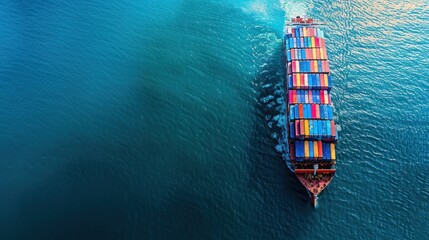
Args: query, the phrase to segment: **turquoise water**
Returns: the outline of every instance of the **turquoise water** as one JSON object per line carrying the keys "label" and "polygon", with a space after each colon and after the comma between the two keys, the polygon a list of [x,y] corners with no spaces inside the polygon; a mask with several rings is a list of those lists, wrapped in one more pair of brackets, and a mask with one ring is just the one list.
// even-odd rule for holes
{"label": "turquoise water", "polygon": [[[429,186],[429,142],[427,138],[429,126],[429,61],[429,2],[425,1],[256,1],[105,1],[5,1],[0,8],[0,239],[318,239],[427,239],[429,232]],[[303,188],[290,172],[282,158],[282,92],[281,42],[285,18],[305,14],[330,23],[325,30],[334,81],[333,99],[340,136],[337,152],[339,160],[335,179],[322,195],[318,210],[313,209]]]}

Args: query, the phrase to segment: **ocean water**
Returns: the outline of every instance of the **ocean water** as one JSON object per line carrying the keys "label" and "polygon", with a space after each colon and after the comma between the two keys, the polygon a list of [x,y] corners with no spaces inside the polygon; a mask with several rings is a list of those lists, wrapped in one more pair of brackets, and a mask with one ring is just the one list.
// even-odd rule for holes
{"label": "ocean water", "polygon": [[[203,1],[176,0],[116,1],[16,1],[2,0],[0,11],[0,239],[428,239],[429,229],[429,78],[429,2],[425,0],[407,1],[394,0],[328,1],[209,0]],[[325,30],[334,84],[332,93],[340,139],[337,146],[338,170],[334,180],[321,196],[318,210],[313,209],[306,193],[284,162],[281,127],[284,122],[281,49],[285,18],[305,14],[329,23]]]}

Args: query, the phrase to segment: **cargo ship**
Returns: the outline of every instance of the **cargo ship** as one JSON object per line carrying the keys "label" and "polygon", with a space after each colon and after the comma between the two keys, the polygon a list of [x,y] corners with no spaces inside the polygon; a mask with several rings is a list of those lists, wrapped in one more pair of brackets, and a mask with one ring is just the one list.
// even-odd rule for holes
{"label": "cargo ship", "polygon": [[318,196],[329,184],[332,180],[336,171],[336,153],[335,148],[338,137],[333,116],[333,109],[330,92],[332,85],[332,81],[323,31],[321,27],[326,24],[310,18],[302,18],[298,16],[286,24],[287,31],[284,37],[285,96],[287,124],[285,128],[289,150],[286,161],[301,183],[307,190],[314,208],[318,203]]}

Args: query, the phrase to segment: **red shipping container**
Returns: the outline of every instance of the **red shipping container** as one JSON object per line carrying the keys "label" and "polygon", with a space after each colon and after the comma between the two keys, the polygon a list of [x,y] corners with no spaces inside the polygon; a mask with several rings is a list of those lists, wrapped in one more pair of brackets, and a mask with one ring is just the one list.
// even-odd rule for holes
{"label": "red shipping container", "polygon": [[313,96],[312,95],[312,91],[308,91],[308,99],[309,99],[308,103],[312,103]]}
{"label": "red shipping container", "polygon": [[294,60],[296,59],[295,53],[295,49],[292,49],[291,52],[291,59]]}
{"label": "red shipping container", "polygon": [[290,149],[289,153],[290,157],[291,160],[295,160],[295,147],[294,143],[291,143],[289,146],[289,151]]}
{"label": "red shipping container", "polygon": [[319,104],[315,104],[316,115],[316,119],[320,119],[320,105]]}
{"label": "red shipping container", "polygon": [[315,108],[316,105],[315,104],[311,104],[311,118],[314,119],[316,118],[316,106]]}
{"label": "red shipping container", "polygon": [[319,91],[320,97],[320,102],[321,104],[325,104],[324,97],[324,91],[322,90]]}
{"label": "red shipping container", "polygon": [[303,136],[305,135],[305,127],[304,120],[299,120],[300,124],[299,122],[300,128],[300,135]]}
{"label": "red shipping container", "polygon": [[319,47],[320,46],[320,42],[318,37],[315,37],[315,47]]}
{"label": "red shipping container", "polygon": [[319,75],[320,83],[320,87],[323,87],[321,88],[325,87],[323,78],[323,74],[317,74]]}
{"label": "red shipping container", "polygon": [[302,104],[298,104],[299,117],[300,119],[304,118],[303,104],[302,106]]}
{"label": "red shipping container", "polygon": [[305,86],[305,83],[304,74],[301,73],[300,75],[300,79],[301,83],[300,81],[300,86],[303,87]]}
{"label": "red shipping container", "polygon": [[325,48],[326,47],[325,43],[325,39],[323,38],[319,39],[321,40],[320,43],[320,47]]}
{"label": "red shipping container", "polygon": [[336,133],[335,124],[333,120],[330,121],[331,129],[331,135],[334,139],[336,135]]}
{"label": "red shipping container", "polygon": [[318,156],[321,158],[323,158],[323,154],[322,143],[321,141],[317,141],[318,147]]}
{"label": "red shipping container", "polygon": [[289,104],[293,103],[293,97],[291,89],[290,91],[289,89],[288,94]]}

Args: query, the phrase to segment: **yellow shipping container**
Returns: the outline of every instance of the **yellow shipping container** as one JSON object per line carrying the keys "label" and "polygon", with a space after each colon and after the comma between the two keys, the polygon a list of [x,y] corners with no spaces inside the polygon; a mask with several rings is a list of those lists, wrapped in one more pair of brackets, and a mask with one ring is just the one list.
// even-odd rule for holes
{"label": "yellow shipping container", "polygon": [[314,152],[314,158],[318,158],[319,157],[318,154],[318,145],[317,141],[312,142],[314,143],[314,148],[313,146]]}
{"label": "yellow shipping container", "polygon": [[301,80],[300,79],[300,74],[296,74],[295,77],[296,75],[296,83],[297,87],[300,87]]}
{"label": "yellow shipping container", "polygon": [[337,159],[336,158],[335,145],[336,144],[332,143],[330,144],[331,158],[333,160]]}
{"label": "yellow shipping container", "polygon": [[304,130],[305,130],[304,134],[305,136],[309,136],[309,121],[308,120],[304,120],[304,126],[305,126]]}
{"label": "yellow shipping container", "polygon": [[326,74],[322,75],[324,76],[324,86],[328,87],[328,75]]}
{"label": "yellow shipping container", "polygon": [[309,148],[308,141],[304,141],[304,156],[307,160],[309,157]]}
{"label": "yellow shipping container", "polygon": [[[311,47],[315,47],[315,38],[313,37],[311,37]],[[315,53],[316,52],[312,52],[315,54],[312,56],[316,56]]]}

